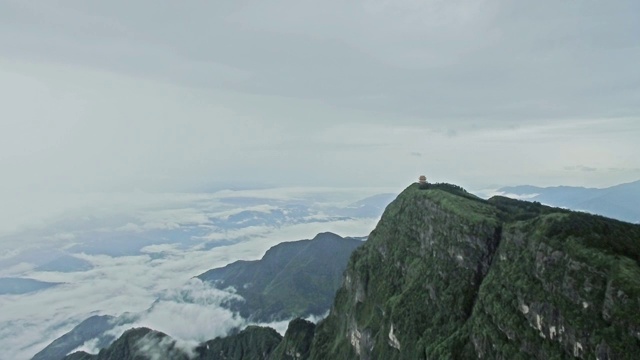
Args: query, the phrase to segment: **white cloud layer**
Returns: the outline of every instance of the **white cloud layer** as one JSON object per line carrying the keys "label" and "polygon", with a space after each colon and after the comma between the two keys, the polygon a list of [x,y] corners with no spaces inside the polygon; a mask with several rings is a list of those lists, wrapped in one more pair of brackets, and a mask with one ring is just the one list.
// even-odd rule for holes
{"label": "white cloud layer", "polygon": [[[226,230],[207,226],[208,222],[247,210],[270,210],[270,201],[280,201],[276,207],[287,209],[290,204],[318,204],[311,213],[324,207],[347,203],[371,194],[381,189],[297,189],[226,191],[221,194],[157,194],[157,198],[147,194],[132,195],[95,201],[94,207],[82,206],[80,211],[70,211],[55,222],[11,234],[8,242],[0,242],[0,249],[29,249],[53,241],[52,249],[68,249],[89,244],[101,245],[100,241],[110,241],[122,245],[119,239],[126,239],[130,242],[154,240],[132,252],[117,256],[100,253],[72,253],[76,257],[94,265],[91,269],[73,272],[36,271],[30,262],[21,262],[0,269],[2,276],[19,276],[63,284],[38,293],[0,296],[0,347],[13,358],[28,358],[86,318],[95,314],[121,315],[124,311],[140,314],[135,324],[119,327],[113,330],[117,336],[132,326],[145,326],[164,332],[181,341],[201,341],[223,335],[232,328],[247,325],[246,321],[218,306],[223,301],[237,295],[211,288],[199,281],[190,278],[212,268],[220,267],[239,259],[252,260],[260,258],[267,249],[280,242],[311,238],[320,232],[331,231],[346,236],[360,236],[368,234],[375,226],[377,219],[333,219],[325,217],[309,222],[298,223],[292,222]],[[149,222],[175,223],[179,228],[159,230],[155,227],[122,229],[122,224],[144,224]],[[226,203],[220,198],[251,200],[251,204],[243,208],[235,202]],[[22,256],[20,251],[8,251],[6,261]],[[94,351],[95,343],[87,343],[81,348]],[[274,325],[281,331],[286,330],[286,322]],[[26,236],[34,236],[33,243],[24,240]],[[194,228],[204,233],[192,233]],[[24,258],[31,261],[38,258]]]}

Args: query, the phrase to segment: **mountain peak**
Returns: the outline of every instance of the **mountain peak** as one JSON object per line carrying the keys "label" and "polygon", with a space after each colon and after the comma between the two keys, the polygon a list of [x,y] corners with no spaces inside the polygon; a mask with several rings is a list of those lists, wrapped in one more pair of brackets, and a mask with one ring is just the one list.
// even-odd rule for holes
{"label": "mountain peak", "polygon": [[312,359],[345,357],[399,359],[408,358],[515,358],[518,354],[533,358],[576,357],[620,358],[640,351],[640,317],[634,309],[640,294],[640,257],[640,227],[605,218],[502,197],[483,200],[452,184],[411,184],[390,204],[367,242],[353,254],[330,315],[317,327]]}
{"label": "mountain peak", "polygon": [[290,319],[298,316],[321,315],[329,309],[336,290],[341,284],[342,274],[352,252],[364,243],[357,239],[343,238],[331,232],[317,234],[313,239],[281,243],[269,249],[261,259],[256,261],[239,261],[220,268],[210,270],[198,276],[201,280],[206,281],[221,289],[233,287],[244,301],[230,303],[231,309],[239,312],[244,317],[259,321],[270,321]]}
{"label": "mountain peak", "polygon": [[318,233],[312,240],[331,239],[343,239],[341,236],[332,232],[320,232],[322,233]]}

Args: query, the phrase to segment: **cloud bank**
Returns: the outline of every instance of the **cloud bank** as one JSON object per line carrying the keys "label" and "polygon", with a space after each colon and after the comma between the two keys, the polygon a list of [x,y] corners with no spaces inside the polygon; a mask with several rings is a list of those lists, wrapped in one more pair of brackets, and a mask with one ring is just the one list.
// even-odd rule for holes
{"label": "cloud bank", "polygon": [[[246,325],[247,321],[220,307],[221,303],[237,296],[231,292],[216,290],[191,277],[239,259],[252,260],[260,258],[267,249],[281,242],[311,238],[320,232],[331,231],[347,236],[365,236],[375,225],[377,218],[336,218],[322,214],[324,207],[345,206],[380,189],[293,189],[227,191],[217,194],[143,194],[110,198],[66,213],[54,221],[9,234],[7,241],[0,242],[0,249],[17,250],[5,252],[0,273],[62,284],[34,294],[0,296],[0,346],[13,358],[28,358],[91,315],[104,314],[119,316],[125,311],[135,315],[135,323],[114,328],[113,335],[118,336],[132,326],[145,326],[162,331],[181,341],[201,341],[226,334],[230,329]],[[89,266],[75,271],[42,271],[38,265],[45,245],[52,254],[69,254]],[[283,221],[265,222],[259,226],[237,227],[230,215],[250,211],[257,216],[270,215],[274,209],[291,214]],[[97,343],[88,342],[81,349],[94,351]],[[272,324],[282,331],[286,330],[286,324]],[[234,225],[228,231],[226,225]]]}

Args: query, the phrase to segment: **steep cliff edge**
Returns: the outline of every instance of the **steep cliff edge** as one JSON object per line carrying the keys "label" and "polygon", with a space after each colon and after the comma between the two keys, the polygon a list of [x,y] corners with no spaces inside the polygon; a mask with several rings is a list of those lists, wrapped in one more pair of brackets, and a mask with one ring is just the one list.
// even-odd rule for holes
{"label": "steep cliff edge", "polygon": [[484,201],[455,186],[443,184],[420,190],[417,185],[410,186],[388,207],[366,244],[354,252],[330,314],[317,328],[312,348],[312,359],[411,359],[475,358],[496,359],[561,358],[618,359],[631,358],[640,352],[640,316],[637,310],[640,305],[640,226],[594,216],[503,198],[495,198]]}

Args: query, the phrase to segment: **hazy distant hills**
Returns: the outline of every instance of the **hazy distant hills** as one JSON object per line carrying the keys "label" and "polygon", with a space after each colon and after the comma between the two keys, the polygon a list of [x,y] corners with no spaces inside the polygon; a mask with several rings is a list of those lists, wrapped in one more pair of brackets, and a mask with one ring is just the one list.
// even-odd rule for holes
{"label": "hazy distant hills", "polygon": [[381,216],[386,206],[394,200],[397,194],[384,193],[371,196],[361,200],[352,203],[345,207],[332,209],[330,213],[347,217],[366,218],[373,218]]}
{"label": "hazy distant hills", "polygon": [[55,286],[60,284],[58,283],[46,282],[33,279],[25,278],[16,278],[8,277],[6,278],[0,278],[0,295],[16,295],[29,293],[46,289]]}
{"label": "hazy distant hills", "polygon": [[69,332],[57,339],[45,348],[36,354],[32,359],[35,360],[45,360],[60,359],[64,357],[71,351],[83,345],[85,342],[95,338],[98,339],[98,346],[105,347],[115,340],[115,337],[106,335],[105,332],[112,329],[116,323],[116,318],[111,316],[105,315],[101,316],[97,315],[88,318],[75,327]]}
{"label": "hazy distant hills", "polygon": [[89,262],[85,260],[66,254],[63,254],[58,257],[44,264],[37,267],[36,268],[37,271],[65,272],[71,272],[84,271],[92,269],[93,265]]}
{"label": "hazy distant hills", "polygon": [[244,300],[230,305],[231,310],[239,311],[242,316],[257,321],[272,321],[288,319],[297,316],[319,315],[325,313],[329,308],[334,296],[342,281],[342,275],[352,252],[364,243],[360,239],[344,238],[332,233],[320,233],[313,239],[278,244],[267,251],[261,260],[253,261],[237,261],[224,267],[210,270],[198,276],[201,280],[209,282],[220,289],[233,287]]}
{"label": "hazy distant hills", "polygon": [[526,186],[505,187],[498,190],[508,196],[527,196],[527,200],[540,202],[545,204],[598,214],[624,221],[635,223],[640,223],[640,180],[633,182],[605,188],[591,188],[564,186],[552,187],[540,187],[525,185]]}
{"label": "hazy distant hills", "polygon": [[[209,249],[238,242],[238,238],[226,238],[228,234],[241,229],[271,229],[303,224],[322,223],[380,217],[385,208],[395,197],[390,194],[378,194],[340,206],[317,203],[312,199],[273,199],[265,197],[228,197],[219,199],[210,204],[206,202],[195,204],[193,210],[187,207],[176,210],[178,216],[183,211],[187,210],[199,213],[198,223],[168,221],[161,217],[162,221],[152,221],[125,217],[109,219],[113,228],[109,231],[100,226],[98,220],[92,218],[71,220],[59,226],[63,232],[73,232],[69,229],[78,229],[72,242],[63,253],[59,251],[48,254],[41,251],[34,254],[24,253],[11,259],[0,259],[0,267],[8,267],[24,262],[39,266],[38,271],[80,271],[88,269],[92,266],[78,258],[71,258],[75,254],[98,255],[106,255],[114,257],[140,255],[146,246],[164,244],[176,244],[182,248],[187,248],[203,243],[205,238],[213,233],[221,234],[224,240],[218,240],[205,244],[204,248]],[[170,210],[158,210],[162,217]],[[46,234],[33,234],[34,237],[42,237]]]}

